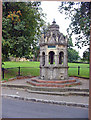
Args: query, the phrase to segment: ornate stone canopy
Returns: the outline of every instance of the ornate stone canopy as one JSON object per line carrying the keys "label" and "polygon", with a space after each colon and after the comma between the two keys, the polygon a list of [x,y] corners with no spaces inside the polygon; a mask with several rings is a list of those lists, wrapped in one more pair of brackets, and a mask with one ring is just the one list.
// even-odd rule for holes
{"label": "ornate stone canopy", "polygon": [[49,27],[47,33],[45,33],[45,36],[43,33],[41,40],[40,41],[40,45],[49,44],[54,44],[67,45],[67,37],[65,37],[61,32],[60,34],[59,28],[59,24],[58,26],[54,20],[51,25]]}
{"label": "ornate stone canopy", "polygon": [[59,28],[59,24],[58,26],[54,20],[50,26],[49,26],[48,30],[44,35],[43,33],[40,41],[40,75],[41,79],[47,79],[51,80],[54,79],[54,80],[58,79],[58,80],[62,79],[66,79],[68,78],[68,74],[67,70],[68,72],[67,57],[67,37],[65,37],[61,32],[60,34]]}

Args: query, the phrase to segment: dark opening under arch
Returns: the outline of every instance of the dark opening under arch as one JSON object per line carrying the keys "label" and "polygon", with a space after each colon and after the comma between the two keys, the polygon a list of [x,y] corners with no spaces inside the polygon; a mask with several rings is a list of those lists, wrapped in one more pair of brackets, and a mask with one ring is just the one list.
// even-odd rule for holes
{"label": "dark opening under arch", "polygon": [[63,64],[64,53],[62,52],[60,52],[59,55],[59,64]]}
{"label": "dark opening under arch", "polygon": [[42,52],[42,64],[44,67],[45,63],[45,52]]}
{"label": "dark opening under arch", "polygon": [[52,64],[53,64],[54,60],[54,54],[56,54],[52,51],[50,51],[49,54],[49,63]]}

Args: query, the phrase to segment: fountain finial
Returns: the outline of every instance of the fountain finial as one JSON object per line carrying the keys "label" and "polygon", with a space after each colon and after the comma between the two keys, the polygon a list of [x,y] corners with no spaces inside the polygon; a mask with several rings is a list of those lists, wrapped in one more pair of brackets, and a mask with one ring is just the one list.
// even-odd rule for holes
{"label": "fountain finial", "polygon": [[55,20],[55,18],[54,18],[52,23],[56,23]]}

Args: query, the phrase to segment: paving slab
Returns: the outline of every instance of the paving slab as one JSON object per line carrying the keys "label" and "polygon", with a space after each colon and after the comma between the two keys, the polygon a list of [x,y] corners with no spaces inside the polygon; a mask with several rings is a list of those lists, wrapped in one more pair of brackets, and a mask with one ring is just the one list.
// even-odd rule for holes
{"label": "paving slab", "polygon": [[57,96],[53,95],[49,95],[41,94],[31,93],[25,90],[21,89],[22,90],[18,89],[14,89],[6,88],[2,88],[2,95],[9,95],[16,96],[17,95],[21,97],[29,98],[33,98],[45,100],[59,101],[60,102],[61,101],[66,102],[79,103],[88,104],[89,100],[89,98],[87,95],[86,97],[82,96],[61,96],[55,95]]}
{"label": "paving slab", "polygon": [[[64,103],[71,105],[69,104],[74,105],[78,106],[76,105],[78,104],[79,106],[79,103],[81,107],[83,105],[88,106],[89,104],[89,96],[73,95],[75,96],[71,95],[65,96],[59,95],[55,94],[57,95],[50,94],[38,93],[32,91],[32,92],[27,89],[19,88],[17,88],[17,86],[21,85],[22,86],[31,86],[27,83],[25,82],[29,79],[28,78],[26,79],[19,79],[3,83],[2,84],[2,96],[14,96],[12,97],[18,96],[18,98],[29,99],[33,99],[38,101],[38,100],[43,102],[44,101],[50,102],[51,100],[52,104],[54,100],[55,103],[63,104]],[[87,79],[80,79],[80,82],[83,84],[79,85],[70,87],[65,87],[72,90],[73,89],[78,89],[78,93],[79,91],[79,89],[83,89],[84,91],[84,89],[89,90],[89,80]],[[4,85],[14,85],[12,86],[16,85],[16,87],[5,87]],[[58,92],[57,92],[57,93],[61,94]],[[86,92],[85,90],[84,92]],[[66,92],[67,94],[67,91]],[[61,93],[62,95],[62,92]]]}
{"label": "paving slab", "polygon": [[[28,78],[26,79],[18,79],[10,81],[3,83],[4,84],[10,85],[9,84],[15,85],[19,84],[17,85],[27,85],[25,86],[30,85],[26,82],[32,78]],[[79,79],[82,84],[80,85],[70,87],[72,88],[88,88],[89,90],[89,79],[87,79],[79,78]],[[77,79],[77,78],[76,77],[76,79]],[[66,86],[66,88],[67,88],[67,87]]]}

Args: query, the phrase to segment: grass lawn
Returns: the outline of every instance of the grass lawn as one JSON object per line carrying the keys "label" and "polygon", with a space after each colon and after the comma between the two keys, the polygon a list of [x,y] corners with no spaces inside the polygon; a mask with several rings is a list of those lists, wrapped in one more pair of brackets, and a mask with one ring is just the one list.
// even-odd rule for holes
{"label": "grass lawn", "polygon": [[[22,68],[20,69],[22,77],[23,76],[31,75],[34,76],[39,76],[40,72],[40,69],[38,68],[40,64],[40,62],[4,62],[5,65],[2,65],[2,67],[7,68],[12,68],[14,69],[6,69],[5,72],[5,80],[8,80],[10,78],[15,77],[19,74],[18,73],[19,68],[13,68],[14,67],[20,67],[18,66],[23,67],[36,67],[34,68]],[[81,64],[75,63],[68,63],[69,69],[68,68],[68,72],[69,76],[76,76],[89,78],[89,68],[86,67],[89,67],[89,64],[83,64],[79,63]],[[80,69],[80,75],[78,75],[78,68],[69,68],[71,67],[78,67],[78,66],[82,67]]]}
{"label": "grass lawn", "polygon": [[[81,64],[77,63],[68,63],[69,68],[68,71],[69,76],[77,76],[82,77],[89,78],[89,67],[88,69],[89,65],[90,64],[85,64],[79,63]],[[80,74],[78,76],[78,70],[78,66],[80,66]],[[72,67],[77,67],[77,68],[70,68]]]}

